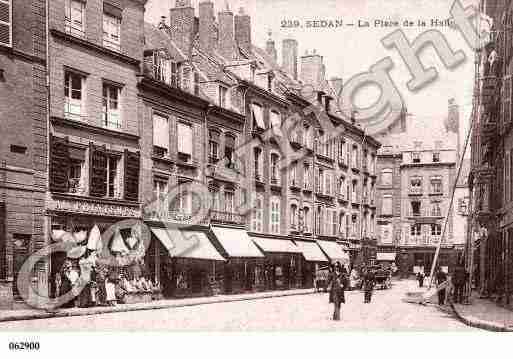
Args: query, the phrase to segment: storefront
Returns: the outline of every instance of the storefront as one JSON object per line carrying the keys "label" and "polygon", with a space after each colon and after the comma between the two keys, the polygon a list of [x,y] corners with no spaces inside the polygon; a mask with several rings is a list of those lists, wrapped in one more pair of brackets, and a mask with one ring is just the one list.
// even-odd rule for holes
{"label": "storefront", "polygon": [[320,266],[326,265],[330,261],[324,254],[317,243],[314,241],[306,241],[294,240],[294,242],[300,250],[302,252],[303,256],[301,265],[302,271],[301,277],[302,281],[301,283],[303,288],[313,288],[314,284],[315,274]]}
{"label": "storefront", "polygon": [[270,290],[288,289],[295,288],[300,288],[302,284],[301,276],[302,272],[301,263],[302,265],[302,251],[289,239],[283,239],[264,237],[258,237],[254,236],[250,238],[265,254],[265,259],[263,268],[263,275],[265,279],[265,289]]}
{"label": "storefront", "polygon": [[236,228],[217,226],[212,226],[211,229],[213,234],[225,253],[225,256],[229,259],[223,265],[223,270],[218,272],[217,279],[224,293],[239,293],[247,291],[262,291],[266,289],[265,268],[264,255],[257,247],[250,238],[245,230]]}
{"label": "storefront", "polygon": [[171,230],[159,227],[150,227],[153,234],[152,241],[158,240],[157,248],[158,252],[157,270],[160,281],[163,296],[167,298],[176,298],[214,295],[220,293],[219,274],[226,260],[219,251],[204,231],[182,230]]}

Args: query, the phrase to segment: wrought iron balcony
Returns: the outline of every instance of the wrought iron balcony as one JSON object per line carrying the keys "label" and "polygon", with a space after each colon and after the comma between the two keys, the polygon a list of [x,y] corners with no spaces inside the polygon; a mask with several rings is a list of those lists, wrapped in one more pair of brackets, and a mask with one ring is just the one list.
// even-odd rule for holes
{"label": "wrought iron balcony", "polygon": [[409,190],[409,195],[421,195],[423,194],[423,190],[422,187],[410,187]]}
{"label": "wrought iron balcony", "polygon": [[210,218],[211,222],[229,224],[238,224],[242,225],[245,224],[245,216],[238,213],[222,211],[212,210],[210,210]]}

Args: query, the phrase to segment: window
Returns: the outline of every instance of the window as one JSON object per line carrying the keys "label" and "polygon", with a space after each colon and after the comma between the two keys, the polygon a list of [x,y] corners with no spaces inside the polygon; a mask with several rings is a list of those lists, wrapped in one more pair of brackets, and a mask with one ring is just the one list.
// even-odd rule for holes
{"label": "window", "polygon": [[307,233],[311,233],[311,215],[309,207],[304,207],[303,211],[304,221],[303,228],[303,232]]}
{"label": "window", "polygon": [[381,172],[381,184],[385,186],[391,186],[393,182],[393,173],[392,169],[383,169]]}
{"label": "window", "polygon": [[274,111],[271,111],[270,114],[270,122],[273,133],[280,136],[282,135],[281,130],[281,118],[279,113]]}
{"label": "window", "polygon": [[153,183],[153,196],[154,200],[158,201],[159,214],[163,214],[165,213],[161,211],[167,211],[168,207],[167,196],[168,189],[168,185],[167,180],[161,179],[155,179]]}
{"label": "window", "polygon": [[107,167],[107,197],[112,198],[120,198],[121,196],[119,172],[118,170],[119,158],[118,156],[108,156]]}
{"label": "window", "polygon": [[331,174],[327,171],[325,174],[325,186],[324,190],[325,190],[324,194],[329,195],[331,195]]}
{"label": "window", "polygon": [[431,181],[431,193],[438,194],[442,194],[442,178],[440,177],[432,177],[430,183]]}
{"label": "window", "polygon": [[412,224],[410,227],[410,235],[413,236],[420,236],[421,234],[421,224]]}
{"label": "window", "polygon": [[338,234],[338,230],[337,211],[333,209],[331,212],[331,232],[333,236],[337,236]]}
{"label": "window", "polygon": [[256,104],[252,104],[251,106],[252,112],[253,125],[253,129],[265,129],[265,125],[264,123],[263,116],[262,107]]}
{"label": "window", "polygon": [[76,151],[80,153],[82,158],[77,158],[77,156],[70,156],[68,172],[69,193],[79,194],[83,194],[85,188],[84,184],[85,180],[84,172],[85,155],[84,151],[78,149],[70,148],[70,151]]}
{"label": "window", "polygon": [[68,71],[66,71],[65,74],[64,94],[65,100],[65,104],[64,113],[67,118],[76,119],[80,119],[84,115],[83,100],[83,91],[85,79],[82,75]]}
{"label": "window", "polygon": [[320,168],[318,170],[317,187],[316,192],[318,193],[322,193],[324,192],[323,188],[324,184],[324,169]]}
{"label": "window", "polygon": [[261,164],[262,156],[262,150],[259,148],[254,148],[254,162],[255,174],[255,178],[257,181],[261,181],[263,177],[262,176],[262,168]]}
{"label": "window", "polygon": [[412,162],[414,163],[418,163],[422,162],[420,160],[420,152],[413,152],[412,155]]}
{"label": "window", "polygon": [[353,214],[352,217],[352,236],[354,237],[358,237],[358,231],[359,233],[358,226],[358,216],[357,214]]}
{"label": "window", "polygon": [[383,225],[380,226],[381,231],[380,242],[383,244],[391,244],[392,242],[392,226],[389,222],[389,224]]}
{"label": "window", "polygon": [[279,184],[279,155],[275,153],[272,153],[271,156],[271,183],[274,184]]}
{"label": "window", "polygon": [[225,138],[225,149],[224,154],[226,161],[225,167],[235,169],[235,158],[234,160],[235,144],[236,140],[234,136],[230,135],[226,135]]}
{"label": "window", "polygon": [[218,103],[220,107],[226,108],[227,106],[227,94],[228,90],[227,88],[223,86],[219,86],[219,96]]}
{"label": "window", "polygon": [[510,194],[510,187],[508,182],[511,175],[510,166],[510,152],[506,150],[504,158],[504,194],[505,204],[509,203],[511,199]]}
{"label": "window", "polygon": [[434,236],[440,236],[441,234],[442,229],[440,224],[431,224],[431,235]]}
{"label": "window", "polygon": [[213,211],[219,211],[220,209],[220,196],[219,189],[216,187],[212,187],[208,189],[211,197],[211,207]]}
{"label": "window", "polygon": [[339,195],[343,198],[345,194],[345,190],[346,186],[345,183],[345,179],[344,177],[340,177],[339,182]]}
{"label": "window", "polygon": [[411,204],[411,208],[412,212],[411,212],[413,216],[421,216],[421,202],[419,201],[412,201]]}
{"label": "window", "polygon": [[169,152],[169,123],[168,118],[154,113],[153,116],[153,138],[154,154],[160,156],[166,156]]}
{"label": "window", "polygon": [[410,178],[410,192],[413,193],[417,194],[422,193],[422,178],[420,177],[415,176],[415,177]]}
{"label": "window", "polygon": [[311,168],[309,164],[305,162],[304,167],[304,174],[303,183],[304,189],[310,189],[311,187]]}
{"label": "window", "polygon": [[293,162],[291,165],[290,178],[290,185],[293,186],[297,186],[298,181],[297,180],[297,162]]}
{"label": "window", "polygon": [[345,143],[343,140],[339,140],[338,143],[338,159],[340,163],[344,163],[345,161],[344,154],[345,156]]}
{"label": "window", "polygon": [[225,194],[224,201],[225,199],[225,212],[229,213],[233,213],[234,211],[234,192],[230,191],[226,191]]}
{"label": "window", "polygon": [[178,190],[179,192],[175,201],[175,205],[174,209],[176,214],[185,215],[187,216],[192,215],[192,197],[191,193],[187,189],[187,183],[181,183]]}
{"label": "window", "polygon": [[433,152],[432,158],[433,162],[440,162],[440,152]]}
{"label": "window", "polygon": [[297,206],[296,204],[292,204],[291,206],[290,217],[291,228],[292,230],[296,230],[298,229],[297,222],[297,217],[298,215],[297,210]]}
{"label": "window", "polygon": [[382,201],[382,215],[392,215],[393,213],[393,199],[392,195],[384,195]]}
{"label": "window", "polygon": [[436,202],[432,204],[431,212],[431,216],[437,217],[441,217],[441,211],[440,204],[437,202]]}
{"label": "window", "polygon": [[304,126],[303,135],[303,144],[309,149],[313,148],[312,147],[311,134],[310,127],[307,125]]}
{"label": "window", "polygon": [[192,72],[190,67],[185,66],[185,67],[182,68],[181,89],[184,91],[189,92],[191,91],[191,76]]}
{"label": "window", "polygon": [[185,155],[190,156],[192,155],[192,143],[193,139],[192,130],[192,126],[188,124],[183,123],[179,122],[178,125],[177,130],[178,148],[178,152]]}
{"label": "window", "polygon": [[270,216],[270,232],[274,234],[279,234],[280,232],[280,197],[274,196],[272,196],[270,200],[271,207]]}
{"label": "window", "polygon": [[219,132],[210,129],[209,134],[209,163],[214,164],[218,161],[219,139]]}
{"label": "window", "polygon": [[108,48],[116,51],[120,51],[120,35],[121,19],[112,15],[104,13],[103,16],[103,45]]}
{"label": "window", "polygon": [[5,46],[12,47],[12,5],[11,0],[0,0],[0,44]]}
{"label": "window", "polygon": [[352,185],[352,196],[351,194],[352,202],[354,203],[358,203],[358,182],[355,180],[353,180]]}
{"label": "window", "polygon": [[85,11],[85,2],[78,0],[65,0],[65,31],[73,35],[78,36],[84,36],[84,27],[85,23],[84,19]]}
{"label": "window", "polygon": [[268,73],[267,78],[267,87],[268,91],[272,91],[273,80],[273,76],[272,73]]}
{"label": "window", "polygon": [[103,114],[104,126],[108,128],[112,128],[117,129],[121,128],[121,122],[119,106],[119,100],[120,88],[116,86],[109,84],[103,83]]}

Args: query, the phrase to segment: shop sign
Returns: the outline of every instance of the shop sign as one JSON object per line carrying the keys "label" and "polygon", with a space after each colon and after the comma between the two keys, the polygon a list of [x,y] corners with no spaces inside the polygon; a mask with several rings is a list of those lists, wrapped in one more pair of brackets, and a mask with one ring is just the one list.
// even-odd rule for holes
{"label": "shop sign", "polygon": [[51,211],[62,211],[74,213],[102,216],[104,216],[134,218],[141,218],[141,211],[138,207],[134,207],[112,204],[104,204],[78,200],[58,199],[51,199],[48,204],[48,209]]}

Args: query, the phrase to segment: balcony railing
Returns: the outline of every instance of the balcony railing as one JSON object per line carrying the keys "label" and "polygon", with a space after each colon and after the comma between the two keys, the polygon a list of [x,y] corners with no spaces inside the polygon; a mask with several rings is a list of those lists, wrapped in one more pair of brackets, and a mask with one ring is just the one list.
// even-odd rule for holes
{"label": "balcony railing", "polygon": [[422,195],[423,191],[422,187],[410,187],[409,192],[410,195]]}
{"label": "balcony railing", "polygon": [[242,215],[238,213],[221,211],[214,210],[210,210],[210,220],[213,222],[229,224],[244,224],[245,222],[245,216]]}

